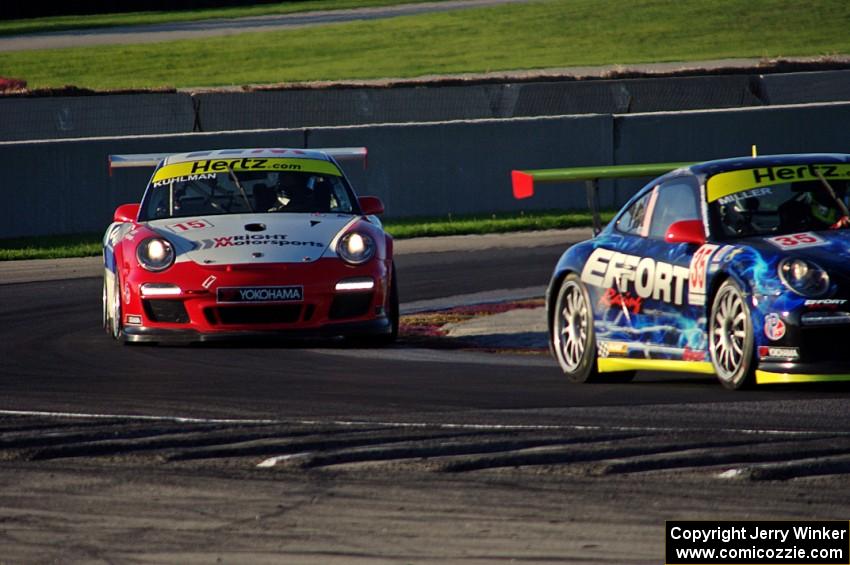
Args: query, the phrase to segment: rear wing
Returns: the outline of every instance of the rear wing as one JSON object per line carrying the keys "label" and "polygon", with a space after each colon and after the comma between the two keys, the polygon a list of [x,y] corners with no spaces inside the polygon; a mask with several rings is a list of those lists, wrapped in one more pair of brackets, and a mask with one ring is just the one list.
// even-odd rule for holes
{"label": "rear wing", "polygon": [[[132,168],[155,167],[164,159],[177,153],[152,153],[148,154],[108,154],[108,167],[110,177],[114,169],[123,168]],[[295,154],[305,150],[322,152],[340,161],[362,160],[366,169],[368,154],[368,149],[364,147],[342,147],[340,148],[290,149]],[[234,154],[228,152],[224,152],[217,156],[223,157]],[[217,151],[210,151],[214,155]],[[198,152],[200,156],[204,152]]]}
{"label": "rear wing", "polygon": [[549,183],[585,181],[588,207],[591,211],[593,219],[593,232],[596,236],[601,230],[601,222],[599,214],[597,196],[599,179],[656,177],[676,169],[696,164],[692,162],[686,163],[668,163],[616,165],[554,169],[526,170],[512,170],[512,178],[513,194],[516,199],[522,199],[529,198],[534,195],[536,183]]}
{"label": "rear wing", "polygon": [[171,155],[170,153],[164,153],[162,154],[128,154],[108,155],[108,163],[109,175],[111,177],[114,169],[123,168],[155,167],[161,161]]}

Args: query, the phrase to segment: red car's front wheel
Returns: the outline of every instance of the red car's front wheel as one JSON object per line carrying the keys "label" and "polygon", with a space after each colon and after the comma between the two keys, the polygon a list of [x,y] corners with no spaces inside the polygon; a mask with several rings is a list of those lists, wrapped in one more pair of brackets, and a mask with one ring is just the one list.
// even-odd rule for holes
{"label": "red car's front wheel", "polygon": [[107,334],[111,336],[116,340],[123,341],[124,334],[123,330],[120,279],[116,273],[112,281],[112,296],[110,301],[107,277],[104,274],[103,293],[103,327]]}

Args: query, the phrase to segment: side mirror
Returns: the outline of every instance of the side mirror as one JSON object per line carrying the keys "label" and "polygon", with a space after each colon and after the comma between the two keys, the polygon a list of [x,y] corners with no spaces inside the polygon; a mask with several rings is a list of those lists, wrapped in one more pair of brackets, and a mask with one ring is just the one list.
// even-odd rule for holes
{"label": "side mirror", "polygon": [[382,202],[378,197],[370,196],[363,196],[358,198],[358,200],[361,210],[364,215],[379,215],[384,213],[384,206]]}
{"label": "side mirror", "polygon": [[120,222],[124,223],[129,222],[135,222],[141,205],[137,203],[121,204],[115,211],[113,217],[113,222]]}
{"label": "side mirror", "polygon": [[702,220],[695,219],[693,220],[683,220],[672,223],[669,227],[665,235],[665,241],[669,243],[688,243],[696,245],[702,245],[706,243],[705,230]]}

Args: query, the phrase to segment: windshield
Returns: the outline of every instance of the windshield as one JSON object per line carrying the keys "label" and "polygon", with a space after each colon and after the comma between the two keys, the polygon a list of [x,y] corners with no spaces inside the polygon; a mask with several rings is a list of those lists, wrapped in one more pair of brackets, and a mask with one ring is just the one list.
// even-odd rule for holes
{"label": "windshield", "polygon": [[706,184],[712,235],[721,240],[753,236],[771,236],[829,229],[847,214],[850,167],[843,165],[797,165],[780,167],[769,167],[722,173],[709,178]]}
{"label": "windshield", "polygon": [[355,213],[354,198],[343,177],[323,172],[314,172],[283,170],[228,170],[221,172],[204,172],[171,176],[185,168],[162,172],[170,167],[162,167],[155,175],[147,190],[141,206],[140,219],[145,220],[197,216],[250,213]]}

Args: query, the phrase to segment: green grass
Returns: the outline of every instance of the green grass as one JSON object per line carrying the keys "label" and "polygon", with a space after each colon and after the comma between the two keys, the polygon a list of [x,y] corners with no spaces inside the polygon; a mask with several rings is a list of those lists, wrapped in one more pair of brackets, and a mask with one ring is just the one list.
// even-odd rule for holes
{"label": "green grass", "polygon": [[756,3],[749,0],[635,0],[626,4],[619,0],[546,0],[537,2],[308,28],[155,44],[93,47],[0,53],[0,75],[24,78],[32,88],[72,85],[97,89],[221,86],[321,80],[362,79],[587,65],[600,65],[745,57],[816,56],[850,52],[850,3],[843,0],[762,0]]}
{"label": "green grass", "polygon": [[432,0],[306,0],[308,1],[287,2],[220,8],[165,12],[161,11],[64,16],[0,21],[0,36],[81,29],[88,29],[121,26],[187,22],[209,19],[217,19],[291,14],[312,11],[349,9],[422,2]]}
{"label": "green grass", "polygon": [[[503,213],[499,214],[433,218],[420,218],[389,220],[384,223],[385,230],[398,239],[447,235],[496,233],[591,226],[591,215],[586,212],[570,212],[544,211],[527,213]],[[82,234],[70,236],[52,236],[6,239],[0,239],[0,261],[97,256],[101,254],[102,234]],[[603,222],[609,222],[615,212],[605,211],[601,213]]]}
{"label": "green grass", "polygon": [[102,243],[103,234],[80,234],[76,235],[31,237],[8,239],[0,239],[0,261],[35,259],[50,259],[93,256],[100,255],[102,251]]}

